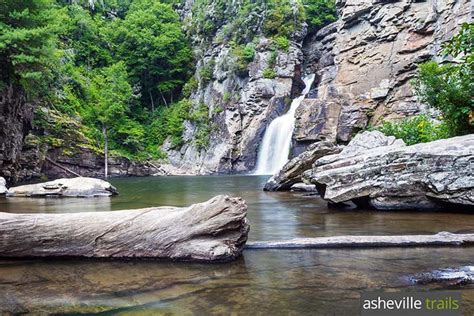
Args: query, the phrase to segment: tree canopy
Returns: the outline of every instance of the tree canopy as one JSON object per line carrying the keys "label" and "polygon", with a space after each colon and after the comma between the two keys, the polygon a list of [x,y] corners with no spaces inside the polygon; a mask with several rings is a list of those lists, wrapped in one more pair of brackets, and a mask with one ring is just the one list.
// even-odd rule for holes
{"label": "tree canopy", "polygon": [[61,30],[60,23],[66,19],[62,10],[58,9],[53,0],[7,0],[0,2],[0,75],[1,87],[10,84],[19,84],[30,94],[35,94],[41,92],[41,88],[52,78],[52,70],[57,61],[55,50],[57,43],[57,37]]}

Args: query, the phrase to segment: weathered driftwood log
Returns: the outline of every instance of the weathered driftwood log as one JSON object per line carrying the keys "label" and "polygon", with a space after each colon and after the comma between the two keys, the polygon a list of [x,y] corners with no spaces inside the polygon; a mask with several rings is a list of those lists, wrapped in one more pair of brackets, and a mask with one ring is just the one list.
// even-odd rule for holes
{"label": "weathered driftwood log", "polygon": [[282,241],[267,241],[249,242],[246,246],[247,249],[274,249],[278,248],[282,249],[295,248],[331,248],[380,247],[399,247],[422,246],[458,246],[474,244],[474,234],[454,234],[446,232],[442,232],[434,235],[411,235],[389,236],[344,236],[328,237],[306,238],[299,238]]}
{"label": "weathered driftwood log", "polygon": [[20,214],[0,213],[0,257],[79,257],[124,258],[136,257],[196,261],[225,261],[234,259],[240,255],[246,242],[249,226],[246,217],[247,206],[242,198],[231,198],[227,196],[218,196],[206,202],[183,208],[165,207],[107,212],[56,214]]}

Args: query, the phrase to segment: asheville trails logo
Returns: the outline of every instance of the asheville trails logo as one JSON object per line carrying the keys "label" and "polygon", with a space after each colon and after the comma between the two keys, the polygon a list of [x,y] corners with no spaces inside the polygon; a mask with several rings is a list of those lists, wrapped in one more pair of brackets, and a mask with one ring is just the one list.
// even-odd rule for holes
{"label": "asheville trails logo", "polygon": [[364,292],[361,296],[360,310],[362,316],[371,316],[375,315],[380,316],[390,315],[417,316],[439,315],[448,316],[457,316],[462,315],[461,304],[461,292],[444,292],[413,292],[397,293],[375,292]]}

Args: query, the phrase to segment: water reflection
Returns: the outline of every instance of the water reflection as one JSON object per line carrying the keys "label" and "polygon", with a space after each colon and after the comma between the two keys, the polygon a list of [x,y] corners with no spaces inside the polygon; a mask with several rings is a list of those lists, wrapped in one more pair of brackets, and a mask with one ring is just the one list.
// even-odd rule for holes
{"label": "water reflection", "polygon": [[[304,314],[346,315],[358,310],[360,292],[369,289],[380,289],[394,291],[438,289],[436,285],[424,286],[408,283],[408,275],[441,268],[474,264],[474,248],[421,248],[417,249],[338,250],[258,250],[246,251],[243,258],[231,263],[211,265],[146,261],[93,261],[87,260],[43,261],[39,260],[25,261],[0,260],[0,312],[43,314],[52,313],[92,313],[122,315],[148,315],[163,314],[192,315],[252,314],[273,315]],[[273,240],[299,237],[344,235],[429,233],[442,231],[461,232],[474,232],[473,215],[429,212],[378,212],[366,210],[342,210],[328,209],[326,203],[317,197],[298,193],[268,193],[261,190],[268,177],[248,176],[231,176],[227,177],[181,177],[113,179],[113,184],[117,186],[121,194],[116,198],[78,199],[0,199],[0,211],[15,212],[59,212],[104,211],[167,205],[184,206],[209,199],[219,193],[244,197],[249,207],[248,215],[251,225],[250,240]],[[468,314],[474,314],[474,286],[454,288],[462,291]]]}
{"label": "water reflection", "polygon": [[42,198],[33,198],[15,197],[13,198],[0,198],[0,211],[15,213],[64,213],[85,212],[112,211],[112,198],[108,197],[86,198],[58,198],[54,197]]}
{"label": "water reflection", "polygon": [[18,198],[0,199],[0,211],[15,212],[58,212],[103,211],[139,208],[168,205],[185,206],[207,200],[218,194],[226,194],[243,197],[249,206],[248,217],[251,224],[250,240],[272,240],[314,236],[354,235],[417,234],[435,233],[440,231],[461,232],[474,232],[474,220],[471,214],[455,214],[444,212],[382,212],[366,210],[344,210],[328,209],[326,203],[317,197],[301,193],[281,192],[263,192],[262,188],[268,177],[262,176],[204,176],[202,177],[162,177],[114,179],[110,181],[120,190],[120,196],[112,198],[76,199],[30,199]]}
{"label": "water reflection", "polygon": [[[246,251],[243,258],[232,263],[211,265],[145,261],[114,262],[100,261],[0,261],[0,311],[30,312],[85,313],[148,315],[155,313],[168,313],[180,315],[204,314],[219,315],[225,314],[246,315],[255,313],[273,315],[303,314],[344,315],[357,310],[361,292],[368,289],[382,289],[386,291],[431,290],[440,289],[437,285],[428,286],[411,284],[408,280],[409,275],[442,267],[472,264],[474,259],[472,249],[422,248],[418,249],[352,250],[258,250]],[[474,312],[474,286],[463,286],[451,289],[462,291],[466,310]]]}

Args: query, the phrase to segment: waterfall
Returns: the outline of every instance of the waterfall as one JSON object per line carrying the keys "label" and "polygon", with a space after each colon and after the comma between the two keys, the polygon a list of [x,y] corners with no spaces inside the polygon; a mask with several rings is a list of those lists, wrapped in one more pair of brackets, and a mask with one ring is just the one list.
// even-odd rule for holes
{"label": "waterfall", "polygon": [[304,78],[305,87],[301,95],[293,100],[287,113],[273,120],[266,130],[262,143],[259,150],[256,171],[253,173],[260,175],[274,174],[282,168],[288,160],[290,151],[293,132],[295,121],[295,112],[309,91],[316,75],[312,74]]}

